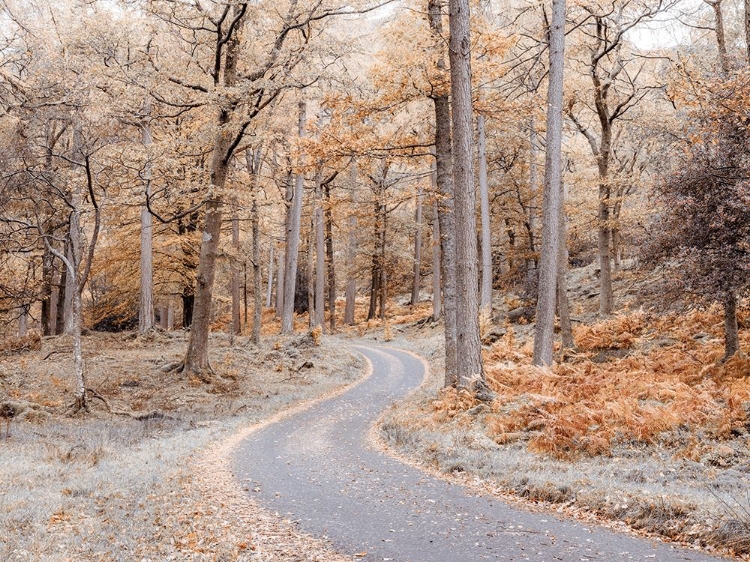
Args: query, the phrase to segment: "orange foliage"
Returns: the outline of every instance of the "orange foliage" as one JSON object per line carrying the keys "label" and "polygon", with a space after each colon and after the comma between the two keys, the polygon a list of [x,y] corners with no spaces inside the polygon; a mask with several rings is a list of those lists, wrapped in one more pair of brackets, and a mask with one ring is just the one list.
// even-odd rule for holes
{"label": "orange foliage", "polygon": [[[569,458],[583,453],[591,455],[608,454],[615,443],[656,442],[668,432],[684,428],[692,432],[701,431],[717,439],[725,439],[748,422],[748,405],[750,401],[750,357],[740,354],[725,363],[716,362],[722,356],[721,317],[718,309],[651,319],[641,312],[616,317],[590,327],[580,327],[576,332],[581,351],[571,362],[557,365],[552,370],[532,366],[530,348],[516,349],[512,330],[486,353],[485,363],[488,382],[498,396],[484,420],[489,436],[499,443],[522,439],[527,440],[529,450]],[[457,418],[477,403],[468,394],[445,390],[432,405],[434,421]],[[600,360],[601,350],[626,350],[626,354]],[[750,349],[750,329],[741,331],[743,349]]]}

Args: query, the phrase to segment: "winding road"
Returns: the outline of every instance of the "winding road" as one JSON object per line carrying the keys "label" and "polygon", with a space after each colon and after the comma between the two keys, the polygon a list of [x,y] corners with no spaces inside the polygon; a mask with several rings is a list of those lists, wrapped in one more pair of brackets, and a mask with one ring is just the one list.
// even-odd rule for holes
{"label": "winding road", "polygon": [[369,430],[387,406],[419,385],[424,377],[424,364],[408,353],[382,347],[355,347],[372,363],[372,375],[345,393],[256,432],[240,444],[233,459],[234,473],[259,503],[298,523],[301,531],[329,539],[340,552],[368,561],[421,562],[472,562],[485,560],[555,562],[654,560],[660,562],[694,561],[707,562],[721,559],[655,541],[639,539],[552,515],[529,512],[506,504],[496,498],[474,495],[466,489],[429,476],[374,449],[368,441]]}

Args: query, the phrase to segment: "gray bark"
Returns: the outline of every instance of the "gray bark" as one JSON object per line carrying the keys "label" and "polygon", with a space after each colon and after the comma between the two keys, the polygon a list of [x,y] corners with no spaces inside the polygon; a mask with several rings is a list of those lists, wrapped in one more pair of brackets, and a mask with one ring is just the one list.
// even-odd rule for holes
{"label": "gray bark", "polygon": [[[440,224],[438,218],[438,204],[436,198],[433,204],[432,237],[432,278],[433,310],[432,319],[436,322],[442,318],[441,277],[441,245]],[[437,182],[433,173],[433,183]]]}
{"label": "gray bark", "polygon": [[[252,237],[252,258],[253,280],[253,318],[251,336],[252,343],[259,344],[261,332],[263,302],[262,297],[262,273],[260,259],[260,240],[259,217],[257,201],[257,193],[253,193],[251,211]],[[258,157],[253,173],[256,178],[259,171],[259,159]],[[255,189],[257,179],[253,184]]]}
{"label": "gray bark", "polygon": [[414,243],[414,256],[413,279],[411,299],[411,306],[415,305],[419,302],[421,279],[422,238],[422,213],[423,209],[422,200],[423,195],[421,186],[420,184],[416,197],[415,223],[416,227]]}
{"label": "gray bark", "polygon": [[449,50],[451,82],[454,197],[456,252],[456,298],[457,364],[458,385],[469,386],[472,380],[484,378],[482,361],[479,325],[478,263],[476,229],[476,211],[473,164],[473,122],[470,57],[471,53],[469,0],[449,0],[450,45]]}
{"label": "gray bark", "polygon": [[167,330],[173,330],[174,326],[174,307],[172,302],[170,301],[167,308]]}
{"label": "gray bark", "polygon": [[715,33],[720,65],[721,67],[722,73],[726,78],[730,71],[729,57],[727,52],[726,39],[724,24],[724,20],[722,8],[722,0],[703,0],[713,9],[715,20]]}
{"label": "gray bark", "polygon": [[564,209],[565,193],[563,181],[561,182],[560,189],[560,209],[559,226],[560,228],[558,250],[557,293],[557,305],[560,322],[562,346],[563,349],[575,349],[575,342],[573,336],[570,314],[569,301],[567,293],[567,281],[566,277],[568,268],[568,253],[566,243],[566,221]]}
{"label": "gray bark", "polygon": [[[282,320],[282,333],[292,333],[294,329],[294,299],[296,284],[299,244],[301,222],[302,204],[304,193],[304,175],[299,171],[296,176],[294,193],[290,210],[286,233],[286,248],[284,282],[284,290]],[[300,137],[305,137],[306,109],[306,101],[302,98],[299,103],[299,114],[298,133]]]}
{"label": "gray bark", "polygon": [[[141,211],[140,248],[140,284],[139,307],[139,333],[145,333],[152,329],[154,325],[153,282],[153,232],[152,217],[144,201]],[[152,137],[148,103],[146,109],[146,120],[142,125],[142,144],[148,150],[152,143]],[[145,198],[150,198],[152,173],[150,156],[144,167],[143,178]]]}
{"label": "gray bark", "polygon": [[315,310],[313,323],[314,327],[320,326],[324,330],[325,316],[325,244],[324,221],[323,199],[322,188],[322,171],[319,169],[316,174],[315,195],[314,225],[315,241],[315,252],[316,256],[315,267]]}
{"label": "gray bark", "polygon": [[558,248],[560,231],[561,203],[562,125],[563,78],[565,26],[565,0],[553,0],[552,18],[550,25],[548,96],[547,105],[547,129],[541,253],[540,262],[538,299],[537,303],[533,363],[538,366],[546,365],[551,366],[553,361],[553,347],[556,291],[558,271]]}
{"label": "gray bark", "polygon": [[492,311],[493,270],[492,257],[490,212],[485,131],[485,116],[481,114],[477,117],[478,139],[478,169],[480,200],[481,228],[481,284],[480,309],[482,314],[491,317]]}
{"label": "gray bark", "polygon": [[29,310],[28,305],[23,305],[20,311],[18,321],[18,335],[21,339],[27,335],[28,324]]}
{"label": "gray bark", "polygon": [[746,46],[746,64],[750,66],[750,0],[744,0],[744,10],[745,24],[744,26]]}
{"label": "gray bark", "polygon": [[[456,281],[456,235],[454,205],[451,134],[451,119],[448,90],[441,87],[432,98],[435,116],[435,142],[436,180],[440,201],[438,205],[438,217],[442,251],[441,268],[443,287],[443,304],[445,343],[445,386],[455,386],[458,382],[457,366]],[[431,31],[438,49],[444,49],[442,17],[440,0],[429,0],[428,12]],[[445,62],[442,56],[438,59],[438,70],[445,71]]]}
{"label": "gray bark", "polygon": [[232,219],[232,244],[235,259],[231,260],[230,266],[231,276],[230,286],[231,300],[232,323],[231,330],[233,334],[241,334],[241,317],[240,310],[241,306],[240,299],[240,271],[241,263],[239,259],[240,253],[240,240],[239,217],[237,211],[237,203],[235,201]]}
{"label": "gray bark", "polygon": [[[535,235],[537,231],[538,183],[537,147],[538,141],[536,129],[536,123],[533,115],[529,123],[529,186],[530,196],[528,206],[528,220],[527,227],[529,242],[529,252],[535,254],[537,250]],[[533,286],[537,281],[538,272],[536,258],[532,256],[526,260],[527,281],[529,286]]]}
{"label": "gray bark", "polygon": [[274,254],[275,246],[272,240],[269,246],[269,261],[267,271],[267,277],[266,300],[265,306],[269,309],[272,305],[273,288],[274,276]]}
{"label": "gray bark", "polygon": [[[346,264],[347,278],[346,294],[345,315],[344,322],[348,325],[353,325],[355,321],[356,288],[355,266],[355,262],[357,251],[357,234],[358,222],[353,210],[348,219],[348,225],[349,229],[348,236]],[[357,185],[357,174],[356,163],[351,164],[350,188],[352,191],[352,204],[354,204],[354,191]]]}
{"label": "gray bark", "polygon": [[314,274],[315,268],[314,264],[315,226],[315,218],[314,214],[310,219],[310,227],[308,232],[306,262],[306,268],[308,307],[308,324],[310,328],[315,327],[315,293]]}

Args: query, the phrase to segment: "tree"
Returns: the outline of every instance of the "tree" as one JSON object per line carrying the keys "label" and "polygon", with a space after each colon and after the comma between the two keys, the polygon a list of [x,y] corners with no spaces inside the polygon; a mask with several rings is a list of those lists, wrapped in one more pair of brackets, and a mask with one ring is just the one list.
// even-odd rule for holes
{"label": "tree", "polygon": [[484,377],[479,329],[478,257],[477,253],[473,159],[473,125],[471,68],[470,14],[468,0],[449,0],[451,100],[453,172],[456,252],[456,288],[457,376],[459,385],[468,386],[470,382]]}
{"label": "tree", "polygon": [[555,311],[555,305],[558,294],[557,287],[559,280],[559,246],[565,244],[564,237],[560,239],[563,212],[562,197],[562,129],[564,72],[565,12],[565,0],[553,0],[552,15],[548,34],[549,40],[549,69],[547,111],[547,127],[543,205],[542,239],[533,359],[535,365],[552,366]]}

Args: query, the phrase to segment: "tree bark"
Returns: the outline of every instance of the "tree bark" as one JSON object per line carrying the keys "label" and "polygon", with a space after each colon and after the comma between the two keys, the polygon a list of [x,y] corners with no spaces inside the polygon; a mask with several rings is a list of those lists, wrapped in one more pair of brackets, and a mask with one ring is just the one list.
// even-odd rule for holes
{"label": "tree bark", "polygon": [[480,200],[481,228],[481,284],[480,307],[481,314],[491,318],[492,314],[492,300],[493,278],[490,211],[486,149],[485,124],[485,116],[481,114],[477,117],[478,139],[478,169]]}
{"label": "tree bark", "polygon": [[568,268],[568,253],[566,243],[566,221],[564,209],[565,191],[563,182],[560,183],[560,211],[559,224],[560,228],[558,249],[557,294],[557,303],[558,313],[560,320],[562,347],[564,349],[575,349],[575,342],[573,336],[570,314],[569,301],[567,293],[567,281],[566,277]]}
{"label": "tree bark", "polygon": [[420,295],[422,240],[422,187],[419,185],[416,197],[415,221],[416,227],[414,243],[414,256],[413,279],[411,299],[410,304],[413,306],[418,304]]}
{"label": "tree bark", "polygon": [[703,0],[711,7],[714,12],[715,22],[715,33],[720,65],[724,77],[728,76],[730,71],[729,57],[727,51],[723,12],[722,9],[722,0]]}
{"label": "tree bark", "polygon": [[[254,191],[251,208],[252,240],[253,282],[253,318],[251,336],[252,343],[259,344],[261,335],[263,302],[262,287],[262,276],[260,250],[260,239],[259,216],[257,200],[257,194]],[[258,175],[259,171],[259,164],[253,171],[254,177]],[[254,188],[257,188],[257,180],[254,180]]]}
{"label": "tree bark", "polygon": [[[357,248],[357,233],[358,223],[356,215],[353,211],[349,216],[348,225],[349,229],[348,238],[346,263],[347,273],[346,304],[345,305],[345,317],[344,322],[348,325],[355,325],[356,288],[355,263]],[[352,204],[354,204],[354,193],[357,183],[357,177],[356,164],[352,163],[350,179],[351,183],[350,187],[352,191]]]}
{"label": "tree bark", "polygon": [[473,163],[473,123],[470,56],[471,52],[469,0],[449,0],[450,46],[449,50],[451,79],[453,162],[456,252],[456,289],[457,301],[456,312],[457,352],[458,362],[457,366],[458,382],[459,386],[468,386],[473,379],[484,379],[479,328],[479,303],[475,197]]}
{"label": "tree bark", "polygon": [[[143,334],[152,329],[155,321],[154,314],[153,291],[153,232],[152,217],[145,201],[141,209],[140,250],[140,284],[139,307],[139,333]],[[147,102],[145,111],[146,119],[142,124],[142,143],[147,152],[152,144],[152,137],[150,119],[150,106]],[[151,188],[152,172],[149,154],[143,172],[144,194],[144,199],[151,197]]]}
{"label": "tree bark", "polygon": [[[286,234],[286,249],[284,283],[283,311],[282,316],[282,333],[292,333],[294,329],[294,306],[297,272],[300,230],[301,225],[302,203],[304,192],[304,176],[300,169],[296,176],[294,193],[292,198]],[[299,103],[299,112],[298,133],[300,138],[305,137],[306,109],[306,101],[302,98]],[[302,155],[298,164],[302,165]]]}
{"label": "tree bark", "polygon": [[745,17],[744,26],[746,46],[746,64],[750,66],[750,0],[744,0],[744,19]]}
{"label": "tree bark", "polygon": [[325,184],[324,191],[326,202],[325,212],[326,248],[326,255],[328,278],[329,325],[331,334],[336,331],[336,279],[334,259],[333,226],[331,191],[330,183]]}
{"label": "tree bark", "polygon": [[280,319],[283,308],[283,302],[285,290],[285,264],[283,247],[280,247],[278,253],[277,264],[276,289],[275,317]]}
{"label": "tree bark", "polygon": [[[445,386],[454,386],[458,384],[457,354],[457,324],[456,320],[457,306],[456,283],[456,233],[454,207],[454,195],[452,162],[451,119],[449,96],[447,87],[441,87],[432,98],[435,116],[435,140],[436,182],[440,198],[438,206],[438,218],[442,253],[441,258],[441,270],[443,286],[443,303],[445,342]],[[428,12],[431,31],[438,49],[444,49],[442,16],[440,0],[429,0]],[[438,71],[445,72],[445,62],[442,54],[437,61]]]}
{"label": "tree bark", "polygon": [[238,203],[235,201],[231,224],[232,222],[232,245],[234,252],[233,258],[230,262],[231,279],[230,284],[232,316],[232,334],[240,334],[242,328],[241,324],[240,295],[240,254],[241,250],[240,245],[240,239],[239,218],[237,210]]}
{"label": "tree bark", "polygon": [[725,351],[724,360],[729,359],[738,352],[740,348],[739,341],[739,337],[737,313],[737,297],[733,292],[726,297],[724,304],[724,318],[725,340]]}
{"label": "tree bark", "polygon": [[562,120],[564,48],[565,28],[565,0],[553,0],[553,10],[549,33],[549,67],[547,113],[547,132],[545,162],[545,175],[543,203],[542,242],[540,262],[538,299],[537,303],[533,360],[535,366],[551,366],[553,361],[555,306],[557,289],[559,240],[561,230],[560,221],[562,213],[561,195],[562,173]]}
{"label": "tree bark", "polygon": [[310,218],[310,227],[308,232],[306,262],[307,292],[308,314],[308,324],[310,328],[315,328],[315,288],[314,279],[315,267],[314,262],[315,230],[315,218],[314,213]]}
{"label": "tree bark", "polygon": [[316,173],[314,222],[316,263],[315,261],[315,311],[313,325],[324,330],[325,316],[325,243],[324,222],[322,176],[322,170],[318,169]]}
{"label": "tree bark", "polygon": [[527,286],[532,287],[538,283],[537,259],[533,256],[537,251],[537,246],[535,237],[537,229],[537,216],[538,182],[537,147],[538,141],[536,129],[536,122],[533,115],[529,122],[529,185],[530,197],[528,207],[527,231],[529,243],[529,251],[531,255],[526,261]]}
{"label": "tree bark", "polygon": [[27,335],[29,312],[29,305],[23,304],[20,309],[18,321],[18,335],[21,339]]}
{"label": "tree bark", "polygon": [[275,250],[274,242],[270,240],[269,247],[269,259],[267,271],[266,303],[265,304],[266,308],[270,308],[272,305],[273,288],[274,276],[274,248]]}
{"label": "tree bark", "polygon": [[[438,218],[438,206],[437,199],[435,199],[433,205],[432,234],[432,279],[433,285],[432,289],[433,299],[433,309],[432,320],[437,323],[442,317],[441,278],[441,246],[440,241],[441,239],[440,226]],[[436,183],[435,174],[433,174],[433,183]]]}
{"label": "tree bark", "polygon": [[54,271],[53,266],[53,257],[45,247],[42,259],[42,278],[41,319],[42,335],[47,336],[52,335],[52,324],[51,320],[52,316],[52,288]]}

